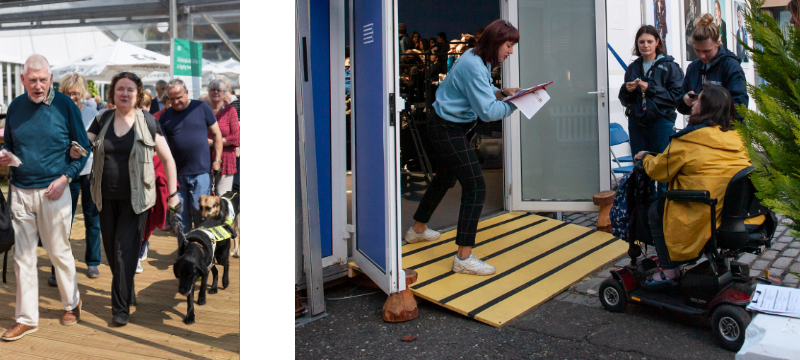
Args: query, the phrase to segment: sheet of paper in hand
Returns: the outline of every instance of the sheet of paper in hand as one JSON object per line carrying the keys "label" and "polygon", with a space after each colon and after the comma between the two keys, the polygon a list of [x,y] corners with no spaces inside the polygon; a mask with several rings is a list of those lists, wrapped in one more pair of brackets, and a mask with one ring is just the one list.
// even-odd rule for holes
{"label": "sheet of paper in hand", "polygon": [[5,150],[0,150],[0,154],[4,154],[10,157],[12,160],[9,166],[12,166],[17,167],[22,164],[22,163],[17,156],[10,152]]}
{"label": "sheet of paper in hand", "polygon": [[532,118],[550,99],[549,95],[546,91],[545,87],[552,84],[553,82],[542,84],[526,89],[520,91],[504,100],[502,101],[511,102],[528,118]]}

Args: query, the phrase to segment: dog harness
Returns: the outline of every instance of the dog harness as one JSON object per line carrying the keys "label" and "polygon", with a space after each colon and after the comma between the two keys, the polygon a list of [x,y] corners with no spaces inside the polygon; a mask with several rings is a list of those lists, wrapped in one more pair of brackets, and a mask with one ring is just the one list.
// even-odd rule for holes
{"label": "dog harness", "polygon": [[[235,210],[232,203],[230,199],[222,197],[220,197],[221,200],[226,202],[227,213],[225,217],[224,223],[231,226],[236,216]],[[236,192],[232,196],[232,197],[236,196]]]}
{"label": "dog harness", "polygon": [[[232,234],[226,229],[224,225],[207,228],[200,228],[194,229],[203,233],[207,236],[211,243],[211,253],[214,254],[216,248],[217,242],[222,241],[228,240],[232,238]],[[208,266],[209,271],[214,264],[214,258],[212,255],[210,264]]]}

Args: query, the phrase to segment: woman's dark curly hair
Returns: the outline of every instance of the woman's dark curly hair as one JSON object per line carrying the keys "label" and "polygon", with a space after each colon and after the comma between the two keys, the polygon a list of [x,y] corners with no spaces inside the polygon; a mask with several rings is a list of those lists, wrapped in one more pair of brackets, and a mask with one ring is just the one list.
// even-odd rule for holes
{"label": "woman's dark curly hair", "polygon": [[116,105],[114,101],[115,88],[118,80],[123,79],[128,79],[132,81],[136,84],[137,90],[136,101],[133,108],[141,108],[144,100],[143,94],[145,91],[143,84],[139,76],[133,73],[129,72],[121,72],[115,76],[112,80],[109,90],[108,103],[112,105]]}
{"label": "woman's dark curly hair", "polygon": [[692,125],[703,123],[707,126],[720,126],[722,131],[728,131],[732,129],[731,120],[736,116],[736,112],[732,98],[728,90],[721,86],[706,84],[698,98],[700,102],[700,112],[689,116],[689,124]]}

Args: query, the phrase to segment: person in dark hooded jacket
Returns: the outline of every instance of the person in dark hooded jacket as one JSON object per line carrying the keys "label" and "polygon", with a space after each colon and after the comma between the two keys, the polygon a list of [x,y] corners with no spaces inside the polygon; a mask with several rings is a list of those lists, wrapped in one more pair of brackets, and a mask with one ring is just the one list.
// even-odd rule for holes
{"label": "person in dark hooded jacket", "polygon": [[[746,88],[746,78],[738,57],[720,44],[720,36],[719,27],[715,24],[713,14],[704,14],[697,22],[692,35],[692,46],[699,57],[688,66],[681,93],[681,97],[676,103],[677,109],[681,114],[690,115],[692,107],[697,98],[696,94],[700,93],[704,84],[711,84],[724,87],[731,95],[735,105],[749,106],[749,98]],[[740,122],[743,118],[737,113],[735,118]]]}
{"label": "person in dark hooded jacket", "polygon": [[[683,80],[683,72],[672,56],[666,55],[664,45],[656,28],[651,25],[644,25],[637,32],[633,54],[639,56],[626,70],[625,81],[621,87],[618,96],[628,115],[628,128],[632,155],[644,151],[661,152],[667,147],[670,135],[674,134],[674,123],[677,116],[675,106],[676,101],[680,99]],[[659,184],[659,194],[666,192],[667,183]]]}

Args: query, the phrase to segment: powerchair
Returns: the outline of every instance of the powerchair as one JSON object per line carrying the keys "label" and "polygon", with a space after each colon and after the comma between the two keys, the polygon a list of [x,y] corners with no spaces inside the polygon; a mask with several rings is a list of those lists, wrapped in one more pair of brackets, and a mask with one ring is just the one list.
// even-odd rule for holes
{"label": "powerchair", "polygon": [[[682,313],[703,316],[710,321],[715,337],[723,348],[738,352],[744,341],[745,330],[751,319],[751,314],[746,309],[757,283],[781,285],[778,278],[751,277],[748,264],[732,261],[744,253],[760,254],[762,247],[769,248],[777,225],[777,218],[775,213],[763,206],[755,194],[755,189],[749,177],[754,167],[750,166],[738,172],[730,181],[726,189],[720,227],[716,228],[716,205],[718,200],[710,197],[709,191],[672,190],[665,193],[668,201],[701,203],[709,206],[712,224],[710,238],[698,257],[684,265],[695,265],[685,272],[678,284],[660,289],[648,289],[642,286],[647,277],[659,271],[659,262],[657,256],[651,256],[637,262],[642,249],[632,241],[629,253],[631,262],[629,266],[610,271],[612,277],[601,284],[598,295],[604,308],[611,312],[622,312],[629,301]],[[765,221],[760,225],[745,225],[745,219],[765,214]],[[640,165],[637,170],[644,174]]]}

